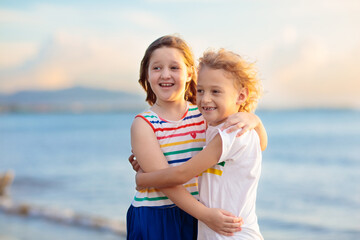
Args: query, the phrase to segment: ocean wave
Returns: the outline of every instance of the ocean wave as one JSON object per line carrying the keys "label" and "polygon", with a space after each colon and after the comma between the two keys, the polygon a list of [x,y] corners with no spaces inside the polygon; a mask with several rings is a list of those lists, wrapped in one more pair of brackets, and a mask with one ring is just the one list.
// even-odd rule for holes
{"label": "ocean wave", "polygon": [[76,226],[86,227],[98,230],[103,230],[112,232],[119,235],[126,236],[126,226],[124,222],[114,219],[82,213],[78,213],[70,209],[60,209],[51,207],[43,206],[39,206],[26,203],[15,203],[9,198],[4,197],[0,199],[0,210],[6,213],[11,214],[23,216],[30,217],[40,218],[46,220],[56,223],[66,224]]}
{"label": "ocean wave", "polygon": [[359,236],[360,236],[360,231],[357,229],[347,228],[349,229],[331,227],[324,225],[320,225],[312,223],[299,222],[288,220],[284,220],[272,218],[264,217],[259,219],[260,225],[261,226],[265,226],[270,229],[282,229],[288,231],[293,231],[295,230],[300,232],[309,233],[318,233],[326,235],[326,234],[334,235]]}

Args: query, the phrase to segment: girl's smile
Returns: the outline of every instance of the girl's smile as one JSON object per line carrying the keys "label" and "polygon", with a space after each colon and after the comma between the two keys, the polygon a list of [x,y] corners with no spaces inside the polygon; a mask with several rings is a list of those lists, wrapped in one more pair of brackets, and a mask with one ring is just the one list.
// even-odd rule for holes
{"label": "girl's smile", "polygon": [[155,94],[157,98],[157,102],[160,101],[171,102],[175,101],[184,100],[185,88],[187,82],[191,80],[192,74],[188,70],[187,66],[184,62],[184,57],[180,50],[173,48],[166,47],[162,47],[155,50],[152,54],[150,60],[148,72],[148,80],[151,86],[151,88]]}
{"label": "girl's smile", "polygon": [[160,86],[165,88],[174,86],[174,84],[172,83],[161,83],[159,84]]}

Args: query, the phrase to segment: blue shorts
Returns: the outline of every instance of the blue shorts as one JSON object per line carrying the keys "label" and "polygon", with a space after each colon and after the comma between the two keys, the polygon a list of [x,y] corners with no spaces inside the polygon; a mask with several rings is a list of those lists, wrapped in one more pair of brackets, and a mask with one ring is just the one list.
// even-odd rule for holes
{"label": "blue shorts", "polygon": [[127,239],[130,240],[197,240],[197,220],[176,206],[164,207],[134,207],[131,205],[127,213]]}

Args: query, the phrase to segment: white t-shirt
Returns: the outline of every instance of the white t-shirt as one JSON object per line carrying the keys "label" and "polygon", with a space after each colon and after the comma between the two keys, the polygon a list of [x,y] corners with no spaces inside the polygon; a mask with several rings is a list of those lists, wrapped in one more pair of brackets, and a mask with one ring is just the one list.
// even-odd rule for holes
{"label": "white t-shirt", "polygon": [[215,127],[209,126],[206,132],[206,144],[208,144],[219,132],[222,140],[222,153],[218,164],[208,169],[199,176],[199,183],[200,201],[209,208],[221,208],[243,218],[244,223],[241,231],[237,232],[231,237],[224,236],[216,233],[199,220],[198,240],[203,240],[224,239],[228,240],[233,239],[251,239],[262,240],[263,238],[260,232],[255,211],[255,206],[258,182],[261,174],[261,164],[262,156],[259,138],[255,130],[247,131],[242,137],[236,137],[237,131],[229,134],[219,129],[222,124]]}

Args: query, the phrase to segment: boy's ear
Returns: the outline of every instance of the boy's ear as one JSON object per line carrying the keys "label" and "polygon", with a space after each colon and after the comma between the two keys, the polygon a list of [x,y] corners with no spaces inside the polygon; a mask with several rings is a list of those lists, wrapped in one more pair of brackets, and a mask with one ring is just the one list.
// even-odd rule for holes
{"label": "boy's ear", "polygon": [[241,88],[240,92],[239,90],[239,95],[236,103],[240,105],[244,103],[248,97],[249,92],[248,88]]}

